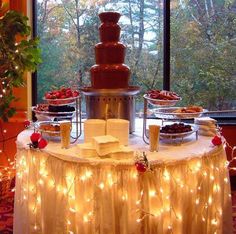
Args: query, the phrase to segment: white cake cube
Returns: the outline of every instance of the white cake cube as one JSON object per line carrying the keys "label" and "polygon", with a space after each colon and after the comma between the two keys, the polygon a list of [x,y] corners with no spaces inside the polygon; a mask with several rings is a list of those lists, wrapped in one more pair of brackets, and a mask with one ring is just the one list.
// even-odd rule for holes
{"label": "white cake cube", "polygon": [[101,136],[106,134],[106,121],[101,119],[89,119],[84,122],[84,142],[87,143],[92,142],[92,138],[96,136]]}
{"label": "white cake cube", "polygon": [[103,135],[105,136],[101,136],[93,137],[93,145],[97,152],[99,156],[104,156],[115,151],[117,151],[118,148],[119,150],[119,143],[118,139],[112,136],[108,135]]}
{"label": "white cake cube", "polygon": [[134,150],[132,148],[125,146],[120,146],[120,148],[116,151],[109,154],[110,157],[117,160],[128,159],[132,159],[134,156]]}
{"label": "white cake cube", "polygon": [[80,157],[86,158],[97,157],[98,157],[98,155],[92,143],[84,143],[82,144],[78,144],[77,146],[79,150],[79,153]]}
{"label": "white cake cube", "polygon": [[109,135],[116,137],[119,140],[120,144],[124,145],[128,145],[129,135],[129,121],[124,119],[109,119],[107,120],[106,129],[106,134]]}

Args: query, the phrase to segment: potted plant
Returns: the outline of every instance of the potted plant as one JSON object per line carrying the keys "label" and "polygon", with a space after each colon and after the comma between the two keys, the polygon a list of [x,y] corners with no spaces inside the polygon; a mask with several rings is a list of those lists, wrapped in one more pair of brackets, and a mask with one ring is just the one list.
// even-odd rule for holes
{"label": "potted plant", "polygon": [[38,65],[41,61],[40,49],[37,47],[39,42],[39,38],[30,39],[26,38],[30,35],[31,29],[27,24],[28,18],[20,13],[12,10],[6,12],[4,5],[1,0],[0,1],[0,119],[6,121],[15,114],[15,109],[11,107],[11,103],[18,100],[13,93],[13,87],[19,87],[24,85],[24,73],[27,71],[35,71]]}

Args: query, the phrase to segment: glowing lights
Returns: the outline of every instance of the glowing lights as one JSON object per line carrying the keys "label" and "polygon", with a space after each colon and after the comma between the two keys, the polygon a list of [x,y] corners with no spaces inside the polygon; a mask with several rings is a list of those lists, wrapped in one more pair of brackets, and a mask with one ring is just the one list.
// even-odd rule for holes
{"label": "glowing lights", "polygon": [[103,182],[102,181],[99,185],[99,187],[102,191],[103,190],[105,186]]}
{"label": "glowing lights", "polygon": [[70,212],[75,213],[77,212],[75,208],[70,207],[69,210]]}
{"label": "glowing lights", "polygon": [[217,225],[218,223],[216,219],[212,219],[211,222],[212,225]]}
{"label": "glowing lights", "polygon": [[[163,223],[163,229],[169,233],[175,233],[177,228],[186,223],[185,209],[190,199],[191,204],[196,212],[193,213],[193,219],[203,221],[198,224],[204,226],[210,224],[213,232],[222,225],[222,221],[223,203],[220,203],[222,196],[229,195],[230,190],[227,190],[229,183],[224,166],[223,159],[218,161],[207,158],[205,163],[203,158],[186,162],[186,166],[182,163],[180,172],[174,166],[158,165],[153,167],[153,173],[147,174],[139,174],[135,170],[122,170],[121,174],[117,173],[121,167],[115,169],[107,167],[104,172],[102,168],[92,165],[86,166],[78,164],[74,167],[63,168],[62,174],[54,173],[51,160],[47,160],[48,158],[46,153],[42,153],[42,157],[38,157],[37,153],[32,152],[32,158],[29,158],[30,154],[23,150],[22,157],[17,161],[18,165],[17,172],[17,180],[21,182],[21,197],[16,199],[21,207],[28,207],[34,221],[30,231],[36,230],[40,233],[39,218],[42,213],[47,201],[44,196],[42,197],[42,191],[49,196],[53,195],[57,199],[65,201],[65,210],[63,207],[63,212],[65,212],[65,224],[68,233],[73,233],[78,222],[86,228],[93,224],[97,214],[97,204],[108,202],[107,205],[111,209],[124,209],[133,214],[129,218],[138,226],[147,219],[152,223]],[[180,199],[181,205],[179,207],[179,201],[175,202],[175,198]],[[33,168],[28,169],[28,164]],[[157,179],[152,177],[157,175]]]}
{"label": "glowing lights", "polygon": [[211,205],[212,203],[212,197],[210,195],[208,199],[208,204]]}
{"label": "glowing lights", "polygon": [[149,196],[151,197],[155,197],[156,195],[156,191],[155,190],[151,190],[150,192],[149,190]]}
{"label": "glowing lights", "polygon": [[163,175],[165,181],[169,181],[170,180],[170,176],[169,172],[165,169]]}

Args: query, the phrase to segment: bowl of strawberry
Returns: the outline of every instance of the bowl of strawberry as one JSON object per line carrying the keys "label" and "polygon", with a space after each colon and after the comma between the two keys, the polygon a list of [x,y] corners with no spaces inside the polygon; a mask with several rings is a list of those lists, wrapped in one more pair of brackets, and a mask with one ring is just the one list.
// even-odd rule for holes
{"label": "bowl of strawberry", "polygon": [[46,93],[45,92],[44,99],[49,103],[47,104],[54,105],[61,105],[70,104],[74,103],[76,99],[80,97],[80,94],[78,90],[72,90],[71,88],[67,88],[63,87],[62,88],[55,90],[50,91]]}

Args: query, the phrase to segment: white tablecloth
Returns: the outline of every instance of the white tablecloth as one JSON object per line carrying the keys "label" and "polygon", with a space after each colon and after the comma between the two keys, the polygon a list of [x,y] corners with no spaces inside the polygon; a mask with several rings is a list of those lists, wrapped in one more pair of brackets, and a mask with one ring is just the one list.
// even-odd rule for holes
{"label": "white tablecloth", "polygon": [[230,189],[225,152],[222,146],[212,147],[211,138],[201,136],[197,141],[193,136],[189,137],[180,145],[161,143],[159,152],[155,153],[148,152],[148,147],[142,142],[141,138],[135,135],[131,137],[130,143],[135,150],[147,151],[149,160],[153,170],[142,174],[137,172],[133,160],[127,160],[117,161],[109,159],[84,159],[78,155],[78,150],[75,145],[69,149],[61,149],[60,143],[51,142],[44,150],[33,150],[28,147],[31,130],[26,130],[19,135],[17,141],[17,169],[14,218],[14,234],[36,233],[55,234],[65,233],[92,234],[160,234],[164,233],[183,234],[204,234],[223,233],[228,234],[232,233],[232,219]]}

